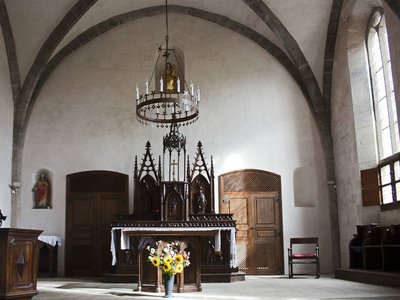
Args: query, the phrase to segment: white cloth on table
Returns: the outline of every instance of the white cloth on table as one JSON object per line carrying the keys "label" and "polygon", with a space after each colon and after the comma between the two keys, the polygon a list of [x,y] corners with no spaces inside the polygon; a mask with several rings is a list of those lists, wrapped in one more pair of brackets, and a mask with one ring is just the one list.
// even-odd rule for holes
{"label": "white cloth on table", "polygon": [[231,251],[230,264],[231,267],[237,267],[236,246],[236,236],[235,238],[236,229],[232,227],[179,227],[175,228],[167,227],[113,227],[111,231],[111,245],[110,249],[112,253],[112,265],[115,265],[117,262],[116,255],[116,251],[114,242],[115,238],[114,230],[121,230],[120,245],[120,250],[125,250],[129,249],[129,236],[128,232],[139,231],[156,231],[160,232],[167,231],[206,231],[217,231],[215,238],[215,251],[220,251],[220,246],[221,230],[230,230],[230,247]]}
{"label": "white cloth on table", "polygon": [[54,246],[58,245],[59,247],[63,244],[60,242],[62,242],[61,238],[59,236],[47,235],[39,235],[38,238],[38,240],[43,242],[44,243],[48,244],[54,247]]}

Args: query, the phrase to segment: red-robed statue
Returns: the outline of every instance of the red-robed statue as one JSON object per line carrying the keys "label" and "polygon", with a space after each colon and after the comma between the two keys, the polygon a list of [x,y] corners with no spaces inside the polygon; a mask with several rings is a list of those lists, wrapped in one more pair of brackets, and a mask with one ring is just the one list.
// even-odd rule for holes
{"label": "red-robed statue", "polygon": [[41,173],[35,185],[32,190],[34,192],[35,208],[50,208],[50,194],[51,196],[50,184],[47,178],[45,173]]}

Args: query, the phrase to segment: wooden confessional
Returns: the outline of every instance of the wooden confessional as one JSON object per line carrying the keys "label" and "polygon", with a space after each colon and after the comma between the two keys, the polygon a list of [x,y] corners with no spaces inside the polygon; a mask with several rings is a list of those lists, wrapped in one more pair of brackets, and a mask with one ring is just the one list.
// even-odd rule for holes
{"label": "wooden confessional", "polygon": [[201,282],[228,282],[236,280],[244,280],[244,274],[238,272],[236,260],[236,243],[235,238],[236,224],[231,214],[215,214],[214,203],[214,174],[212,156],[210,167],[207,166],[201,142],[197,144],[197,151],[192,163],[186,153],[186,138],[180,134],[176,125],[172,125],[169,133],[163,139],[163,159],[159,158],[157,166],[152,156],[150,141],[146,144],[144,157],[139,165],[135,156],[134,173],[134,214],[117,216],[117,220],[112,223],[112,231],[113,267],[114,275],[120,282],[123,277],[135,280],[138,284],[138,290],[147,291],[161,291],[161,273],[147,261],[148,254],[147,245],[154,247],[158,240],[179,242],[191,253],[190,257],[191,265],[184,270],[177,278],[175,290],[179,292],[201,290]]}

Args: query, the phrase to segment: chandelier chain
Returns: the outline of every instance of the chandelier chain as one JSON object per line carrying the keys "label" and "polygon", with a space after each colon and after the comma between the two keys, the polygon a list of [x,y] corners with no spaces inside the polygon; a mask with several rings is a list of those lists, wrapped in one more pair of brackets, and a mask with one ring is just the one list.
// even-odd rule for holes
{"label": "chandelier chain", "polygon": [[[200,88],[195,93],[193,84],[190,80],[190,87],[185,79],[184,70],[180,64],[184,62],[182,57],[176,57],[175,48],[169,49],[169,31],[168,8],[168,0],[165,0],[165,23],[166,27],[165,46],[164,50],[161,44],[158,48],[158,54],[156,63],[151,74],[150,81],[145,81],[145,92],[141,94],[138,86],[136,86],[136,115],[138,120],[143,124],[164,128],[171,127],[171,130],[176,129],[181,126],[186,126],[191,124],[198,120],[199,114]],[[162,62],[158,63],[162,52],[164,59],[164,68],[161,69]],[[150,91],[149,87],[154,77],[155,89]]]}
{"label": "chandelier chain", "polygon": [[165,1],[166,5],[166,38],[165,36],[166,43],[166,47],[168,51],[168,45],[169,35],[169,31],[168,16],[168,0]]}

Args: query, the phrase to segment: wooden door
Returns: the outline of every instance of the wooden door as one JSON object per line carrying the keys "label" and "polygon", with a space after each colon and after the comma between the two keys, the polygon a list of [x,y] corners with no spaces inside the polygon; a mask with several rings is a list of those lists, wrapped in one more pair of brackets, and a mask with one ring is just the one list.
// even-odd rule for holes
{"label": "wooden door", "polygon": [[[249,275],[272,275],[283,274],[284,270],[283,265],[283,248],[281,224],[282,225],[280,195],[279,190],[264,192],[259,191],[249,192],[237,190],[255,189],[248,185],[238,189],[237,183],[233,187],[230,183],[232,177],[224,181],[224,174],[220,180],[220,209],[221,213],[233,213],[237,226],[236,240],[237,238],[237,254],[239,270],[245,272]],[[261,176],[265,176],[265,172],[261,172]],[[229,191],[229,187],[236,192]],[[271,188],[268,189],[272,190],[271,185],[266,184]],[[250,170],[253,173],[257,170]],[[248,172],[249,170],[245,170],[242,172]],[[255,175],[252,175],[253,180]],[[266,173],[268,175],[273,173]]]}
{"label": "wooden door", "polygon": [[249,270],[251,274],[263,274],[267,275],[278,274],[283,274],[282,263],[283,253],[281,235],[281,227],[280,204],[277,193],[260,193],[260,194],[251,194],[251,202],[253,206],[252,211],[253,217],[251,220],[250,235],[251,243],[249,244],[250,248],[250,266]]}
{"label": "wooden door", "polygon": [[128,210],[128,175],[105,171],[92,171],[73,174],[67,176],[66,242],[65,265],[65,272],[67,276],[100,276],[101,274],[110,272],[111,263],[110,242],[110,222],[115,220],[115,215],[120,214],[126,214]]}

